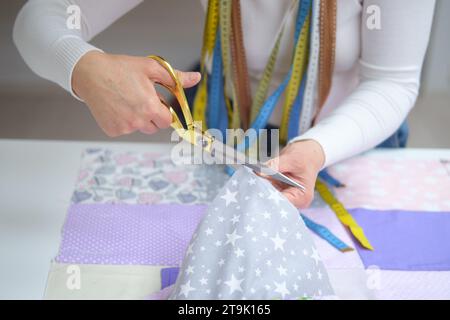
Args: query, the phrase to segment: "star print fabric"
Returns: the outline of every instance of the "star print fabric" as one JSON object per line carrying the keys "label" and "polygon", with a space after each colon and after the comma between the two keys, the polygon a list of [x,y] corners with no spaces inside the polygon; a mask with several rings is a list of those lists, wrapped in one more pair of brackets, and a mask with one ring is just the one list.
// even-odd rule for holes
{"label": "star print fabric", "polygon": [[219,193],[209,207],[203,219],[197,228],[187,249],[177,281],[169,299],[286,299],[317,298],[334,295],[326,271],[310,236],[296,208],[266,180],[257,176],[246,168],[241,168],[236,172]]}

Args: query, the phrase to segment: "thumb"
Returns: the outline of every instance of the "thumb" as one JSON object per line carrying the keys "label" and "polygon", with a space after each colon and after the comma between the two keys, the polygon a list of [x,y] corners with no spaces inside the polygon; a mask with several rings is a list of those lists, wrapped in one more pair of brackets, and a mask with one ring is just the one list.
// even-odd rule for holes
{"label": "thumb", "polygon": [[269,167],[280,172],[290,172],[292,169],[291,159],[288,157],[282,154],[266,162],[266,163]]}
{"label": "thumb", "polygon": [[189,88],[195,86],[201,79],[201,74],[198,72],[188,72],[176,71],[180,80],[181,83],[184,88]]}
{"label": "thumb", "polygon": [[[148,58],[145,62],[149,66],[148,71],[148,75],[150,79],[154,81],[165,85],[172,86],[174,85],[174,82],[169,73],[169,72],[155,61]],[[175,69],[175,71],[183,87],[187,88],[191,87],[195,85],[199,82],[201,78],[201,74],[198,72],[183,72]]]}

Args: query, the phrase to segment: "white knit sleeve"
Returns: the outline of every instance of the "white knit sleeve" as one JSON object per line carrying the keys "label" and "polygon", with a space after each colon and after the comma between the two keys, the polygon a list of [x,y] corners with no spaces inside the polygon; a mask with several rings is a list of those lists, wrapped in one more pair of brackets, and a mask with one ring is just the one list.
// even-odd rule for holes
{"label": "white knit sleeve", "polygon": [[[121,16],[141,2],[140,0],[55,0],[31,0],[26,3],[17,16],[13,31],[13,40],[21,55],[27,64],[35,73],[44,78],[57,83],[76,97],[72,90],[71,84],[72,72],[76,64],[83,55],[92,50],[100,50],[87,42],[110,25]],[[74,13],[73,6],[77,6],[75,10],[79,9],[81,19],[79,27],[75,24],[67,22]]]}

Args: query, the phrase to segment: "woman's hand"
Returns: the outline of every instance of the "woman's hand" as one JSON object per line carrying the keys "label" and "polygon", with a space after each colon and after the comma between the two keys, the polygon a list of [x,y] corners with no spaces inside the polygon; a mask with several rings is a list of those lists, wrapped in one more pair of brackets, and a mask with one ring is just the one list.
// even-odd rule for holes
{"label": "woman's hand", "polygon": [[282,150],[279,156],[270,160],[267,164],[271,167],[281,172],[304,185],[306,189],[304,192],[298,188],[289,186],[283,183],[271,179],[272,184],[285,195],[292,204],[298,208],[307,208],[312,202],[314,195],[314,189],[317,176],[323,165],[325,160],[325,155],[319,143],[313,140],[304,140],[289,144]]}
{"label": "woman's hand", "polygon": [[[97,123],[108,136],[113,137],[131,133],[138,130],[144,133],[150,134],[154,133],[160,129],[169,127],[172,121],[171,112],[160,102],[160,98],[154,86],[155,82],[172,85],[173,82],[166,70],[161,67],[157,62],[149,58],[107,54],[95,51],[91,51],[84,55],[75,66],[72,77],[72,86],[74,91],[88,106]],[[181,72],[177,71],[183,86],[188,88],[200,82],[200,74],[196,72]]]}

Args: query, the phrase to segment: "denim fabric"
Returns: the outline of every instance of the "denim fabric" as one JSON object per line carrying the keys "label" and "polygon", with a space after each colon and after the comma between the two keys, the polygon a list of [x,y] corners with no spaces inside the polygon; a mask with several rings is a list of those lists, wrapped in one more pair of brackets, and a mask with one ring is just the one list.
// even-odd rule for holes
{"label": "denim fabric", "polygon": [[387,139],[383,142],[376,147],[378,148],[405,148],[408,140],[409,134],[409,126],[406,120],[405,120],[397,131]]}

